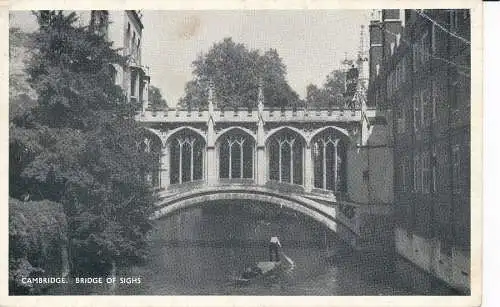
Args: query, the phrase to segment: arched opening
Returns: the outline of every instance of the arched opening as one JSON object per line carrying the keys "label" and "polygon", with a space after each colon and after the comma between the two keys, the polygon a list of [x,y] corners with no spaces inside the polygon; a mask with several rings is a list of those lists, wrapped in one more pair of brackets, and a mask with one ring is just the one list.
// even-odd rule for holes
{"label": "arched opening", "polygon": [[267,142],[268,161],[269,171],[268,179],[272,181],[299,185],[303,185],[303,153],[305,145],[305,141],[301,135],[287,127],[277,132],[270,136]]}
{"label": "arched opening", "polygon": [[167,144],[170,156],[169,162],[170,170],[170,184],[178,184],[196,181],[203,179],[203,173],[204,165],[203,161],[205,148],[205,141],[199,134],[189,129],[182,129],[171,136]]}
{"label": "arched opening", "polygon": [[254,154],[255,142],[252,136],[245,132],[239,129],[235,129],[227,132],[219,138],[217,143],[218,147],[219,174],[219,178],[224,180],[253,179],[254,167]]}
{"label": "arched opening", "polygon": [[344,193],[346,190],[346,139],[338,131],[332,128],[327,128],[314,136],[311,142],[312,155],[314,168],[314,187],[320,189],[329,190],[335,193]]}
{"label": "arched opening", "polygon": [[148,155],[149,162],[147,166],[142,172],[142,176],[154,187],[160,187],[161,183],[161,166],[162,144],[161,140],[157,136],[150,132],[146,132],[148,133],[144,133],[143,137],[139,143],[138,142],[138,147],[140,151]]}

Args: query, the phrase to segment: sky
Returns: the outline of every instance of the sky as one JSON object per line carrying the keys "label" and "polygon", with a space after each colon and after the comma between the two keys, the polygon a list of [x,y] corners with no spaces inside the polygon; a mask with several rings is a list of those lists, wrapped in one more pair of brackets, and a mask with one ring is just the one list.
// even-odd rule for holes
{"label": "sky", "polygon": [[[185,83],[192,79],[193,62],[199,53],[206,53],[214,43],[220,42],[226,37],[232,37],[235,42],[245,44],[248,49],[258,49],[262,51],[275,47],[287,68],[287,79],[291,87],[304,99],[307,84],[313,83],[319,86],[323,84],[328,73],[338,68],[340,63],[345,57],[354,58],[358,52],[360,41],[360,27],[369,23],[369,10],[285,10],[182,11],[160,11],[144,10],[142,19],[144,26],[142,44],[142,64],[150,67],[151,85],[158,86],[170,106],[174,106],[183,95]],[[11,14],[11,25],[30,31],[36,29],[36,21],[29,11],[16,11]]]}

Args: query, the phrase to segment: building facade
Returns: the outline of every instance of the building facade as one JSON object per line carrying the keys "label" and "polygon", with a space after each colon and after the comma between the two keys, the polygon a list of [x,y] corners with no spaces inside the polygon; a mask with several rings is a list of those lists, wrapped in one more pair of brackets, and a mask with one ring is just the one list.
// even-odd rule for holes
{"label": "building facade", "polygon": [[142,64],[142,39],[144,26],[141,20],[140,11],[132,10],[116,11],[96,10],[90,11],[78,11],[79,21],[81,26],[89,26],[96,32],[104,35],[107,40],[113,43],[112,47],[119,50],[122,55],[127,58],[127,62],[124,66],[113,64],[115,84],[120,86],[124,91],[127,102],[139,105],[144,111],[148,106],[148,94],[150,79],[148,67]]}
{"label": "building facade", "polygon": [[470,38],[470,10],[382,10],[370,25],[370,80],[368,94],[368,103],[385,113],[391,122],[393,154],[395,237],[396,250],[402,256],[424,270],[436,276],[452,286],[465,292],[470,292],[470,110],[471,102],[470,57],[471,53]]}

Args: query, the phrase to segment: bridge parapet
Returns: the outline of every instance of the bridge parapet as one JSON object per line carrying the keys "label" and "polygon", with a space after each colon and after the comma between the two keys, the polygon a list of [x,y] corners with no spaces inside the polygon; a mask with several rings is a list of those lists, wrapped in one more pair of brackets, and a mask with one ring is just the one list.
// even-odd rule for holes
{"label": "bridge parapet", "polygon": [[[295,122],[360,122],[362,114],[360,109],[353,110],[333,109],[329,108],[311,109],[298,108],[294,109],[290,108],[277,109],[267,108],[262,111],[261,117],[266,122],[286,123]],[[171,108],[157,111],[151,110],[147,110],[139,113],[136,117],[138,121],[151,123],[160,122],[183,123],[183,122],[196,123],[203,123],[207,122],[211,115],[208,109],[174,109]],[[215,109],[213,115],[213,119],[218,122],[238,122],[242,123],[249,122],[259,122],[259,111],[256,109],[243,109]],[[375,117],[375,110],[367,110],[366,114],[368,118]]]}

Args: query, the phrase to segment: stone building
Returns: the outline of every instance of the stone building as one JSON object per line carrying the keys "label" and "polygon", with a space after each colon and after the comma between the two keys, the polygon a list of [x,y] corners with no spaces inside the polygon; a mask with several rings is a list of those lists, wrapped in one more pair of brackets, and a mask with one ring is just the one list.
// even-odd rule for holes
{"label": "stone building", "polygon": [[368,104],[376,107],[378,111],[386,114],[392,134],[394,165],[393,172],[394,180],[395,247],[398,253],[412,263],[465,293],[470,291],[470,108],[471,104],[470,55],[470,10],[382,10],[370,25],[370,79],[368,93]]}
{"label": "stone building", "polygon": [[148,94],[150,79],[149,72],[149,68],[143,65],[141,60],[142,40],[144,26],[141,20],[140,11],[132,10],[117,11],[95,10],[90,11],[78,11],[80,25],[88,25],[97,32],[105,36],[108,41],[113,42],[112,48],[116,49],[120,49],[121,54],[128,58],[127,64],[123,66],[118,65],[114,65],[114,73],[115,83],[123,88],[126,96],[127,102],[140,105],[144,111],[148,106]]}

